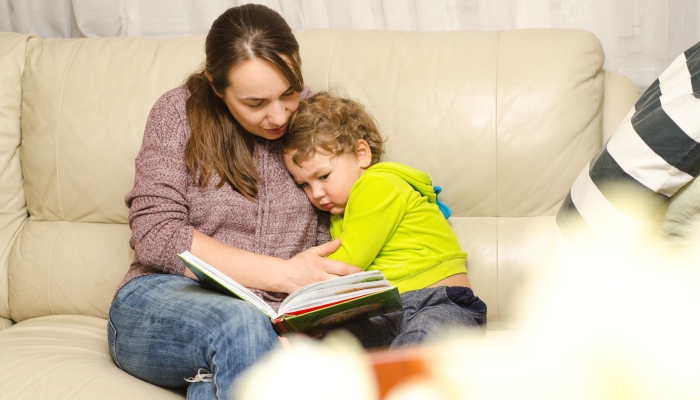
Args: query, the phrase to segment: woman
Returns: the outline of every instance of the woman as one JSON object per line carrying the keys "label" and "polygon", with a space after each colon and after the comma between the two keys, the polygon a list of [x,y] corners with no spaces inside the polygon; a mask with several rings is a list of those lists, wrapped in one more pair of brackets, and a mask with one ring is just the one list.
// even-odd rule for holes
{"label": "woman", "polygon": [[279,341],[267,317],[245,301],[204,290],[176,256],[186,249],[256,292],[275,308],[287,293],[312,282],[360,271],[355,267],[323,258],[338,247],[338,242],[328,243],[328,221],[316,213],[287,172],[277,148],[291,113],[295,111],[301,97],[307,95],[301,74],[299,48],[290,28],[279,14],[261,5],[247,5],[226,10],[213,24],[205,43],[206,62],[203,70],[190,76],[185,85],[165,93],[155,104],[148,118],[141,149],[137,157],[134,189],[126,195],[135,259],[118,289],[109,313],[108,336],[113,359],[124,371],[158,386],[177,388],[189,383],[187,398],[231,398],[231,385],[237,375],[269,351]]}

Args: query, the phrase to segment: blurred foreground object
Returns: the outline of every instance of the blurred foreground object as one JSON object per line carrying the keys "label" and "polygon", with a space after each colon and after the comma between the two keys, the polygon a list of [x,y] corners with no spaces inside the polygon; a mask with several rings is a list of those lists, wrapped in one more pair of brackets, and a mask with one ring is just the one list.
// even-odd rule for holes
{"label": "blurred foreground object", "polygon": [[[367,364],[351,340],[293,341],[292,351],[277,351],[267,363],[261,363],[246,379],[247,399],[272,398],[265,395],[281,394],[272,387],[287,387],[295,382],[314,382],[315,388],[289,390],[284,397],[311,399],[341,398],[398,400],[517,399],[634,399],[700,398],[700,347],[697,343],[700,332],[700,317],[696,311],[700,300],[700,247],[681,252],[661,246],[613,246],[600,242],[585,255],[577,252],[562,254],[557,267],[559,272],[539,278],[535,295],[524,302],[531,311],[526,327],[514,335],[487,336],[483,339],[469,337],[463,332],[452,332],[428,346],[381,353],[369,353]],[[372,381],[372,372],[376,373],[377,387]]]}
{"label": "blurred foreground object", "polygon": [[350,334],[330,334],[321,341],[316,341],[305,336],[299,335],[290,337],[288,346],[280,346],[268,357],[242,375],[239,381],[237,398],[244,400],[279,399],[301,399],[370,400],[379,399],[375,381],[359,343]]}

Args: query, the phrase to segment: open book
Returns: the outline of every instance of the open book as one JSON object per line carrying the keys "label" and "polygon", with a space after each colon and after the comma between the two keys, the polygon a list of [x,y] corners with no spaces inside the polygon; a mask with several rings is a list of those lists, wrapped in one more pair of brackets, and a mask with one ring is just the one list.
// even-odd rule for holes
{"label": "open book", "polygon": [[199,280],[202,284],[225,294],[235,296],[253,304],[270,318],[277,333],[296,332],[303,332],[314,329],[324,329],[354,320],[372,317],[403,309],[398,289],[390,285],[380,271],[366,271],[311,284],[303,287],[290,294],[282,303],[277,312],[259,297],[245,287],[187,251],[177,255]]}

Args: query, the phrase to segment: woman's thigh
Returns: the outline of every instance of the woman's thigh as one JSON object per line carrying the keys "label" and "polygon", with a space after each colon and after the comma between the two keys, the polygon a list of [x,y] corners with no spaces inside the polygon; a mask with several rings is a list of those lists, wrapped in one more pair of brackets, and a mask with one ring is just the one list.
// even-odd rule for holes
{"label": "woman's thigh", "polygon": [[214,379],[228,385],[238,374],[251,365],[271,349],[277,342],[277,337],[267,317],[256,308],[245,301],[206,290],[189,278],[164,274],[157,274],[135,279],[121,289],[110,308],[108,334],[112,356],[119,367],[129,373],[151,383],[166,387],[181,387],[187,384],[185,378],[195,377],[200,369],[214,373]]}

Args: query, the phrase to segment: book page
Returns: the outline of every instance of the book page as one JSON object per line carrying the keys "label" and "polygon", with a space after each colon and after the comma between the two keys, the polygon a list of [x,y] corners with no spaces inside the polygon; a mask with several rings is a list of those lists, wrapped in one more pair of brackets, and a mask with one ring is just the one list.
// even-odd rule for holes
{"label": "book page", "polygon": [[373,270],[369,271],[365,271],[336,278],[307,285],[290,294],[281,304],[279,310],[281,310],[295,298],[307,292],[340,286],[344,286],[368,282],[384,280],[384,276],[380,271]]}
{"label": "book page", "polygon": [[[368,289],[379,288],[387,288],[390,286],[388,281],[384,280],[378,281],[363,282],[355,284],[346,285],[309,291],[303,293],[284,305],[286,310],[295,308],[300,304],[306,303],[312,300],[324,301],[324,299],[359,291]],[[282,313],[282,308],[280,308],[280,313]]]}
{"label": "book page", "polygon": [[279,316],[272,308],[259,297],[245,287],[202,260],[198,258],[188,251],[177,254],[201,281],[201,274],[204,274],[205,278],[204,280],[211,284],[217,285],[224,288],[232,294],[252,304],[258,308],[270,318],[275,318]]}
{"label": "book page", "polygon": [[375,293],[393,289],[393,286],[384,286],[380,287],[375,287],[342,293],[335,295],[331,295],[321,298],[312,298],[288,304],[284,308],[280,308],[279,314],[291,313],[301,309],[304,309],[319,306],[326,304],[340,302],[344,300],[360,297]]}

